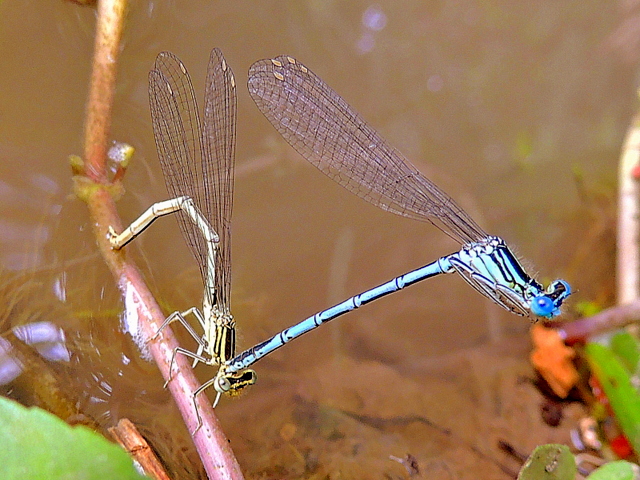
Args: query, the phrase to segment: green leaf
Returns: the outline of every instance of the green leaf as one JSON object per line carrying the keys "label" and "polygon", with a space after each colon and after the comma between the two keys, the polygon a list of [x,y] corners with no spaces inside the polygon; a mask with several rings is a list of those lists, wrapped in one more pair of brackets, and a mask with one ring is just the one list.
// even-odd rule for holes
{"label": "green leaf", "polygon": [[139,480],[148,478],[137,473],[130,458],[123,449],[87,428],[82,426],[71,427],[58,418],[43,410],[36,408],[26,408],[15,402],[0,396],[0,467],[3,480],[27,480],[36,479],[59,480],[103,480],[107,479],[126,480]]}
{"label": "green leaf", "polygon": [[634,464],[623,460],[619,461],[609,462],[596,470],[587,477],[587,480],[636,480],[640,474],[640,469]]}
{"label": "green leaf", "polygon": [[629,333],[625,331],[620,331],[611,338],[610,346],[612,351],[616,354],[618,358],[624,365],[628,373],[633,374],[636,372],[639,358],[640,358],[640,351],[638,345],[637,339]]}
{"label": "green leaf", "polygon": [[636,453],[640,453],[640,396],[631,382],[631,378],[624,365],[608,347],[597,343],[587,343],[585,351],[591,370],[600,383],[606,395],[620,427]]}
{"label": "green leaf", "polygon": [[587,317],[595,315],[603,310],[603,307],[599,303],[592,301],[580,301],[572,305],[572,309],[574,309],[578,315],[583,317]]}
{"label": "green leaf", "polygon": [[567,446],[559,444],[547,444],[538,446],[527,460],[522,468],[517,480],[574,480],[577,471],[574,457],[570,452]]}

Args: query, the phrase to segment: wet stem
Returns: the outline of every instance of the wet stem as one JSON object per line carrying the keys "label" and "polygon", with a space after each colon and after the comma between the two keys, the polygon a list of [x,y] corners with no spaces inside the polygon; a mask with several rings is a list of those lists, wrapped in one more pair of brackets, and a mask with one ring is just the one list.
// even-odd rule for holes
{"label": "wet stem", "polygon": [[[84,152],[81,171],[75,171],[74,188],[76,195],[87,203],[98,246],[123,296],[125,314],[136,315],[147,338],[151,338],[164,320],[164,316],[144,282],[136,266],[131,263],[123,252],[112,250],[107,235],[109,225],[121,232],[122,225],[115,207],[114,195],[122,191],[119,179],[112,183],[107,177],[106,162],[110,123],[115,88],[117,64],[120,51],[120,43],[127,7],[127,0],[105,0],[98,3],[98,9],[94,55],[85,123]],[[239,465],[206,397],[197,399],[203,426],[193,435],[196,448],[210,479],[224,479],[237,480],[243,478]],[[195,430],[198,423],[191,395],[199,385],[186,359],[181,356],[177,356],[169,388],[190,432]],[[173,350],[179,346],[168,327],[157,339],[148,343],[152,355],[165,379],[169,379],[169,364]]]}

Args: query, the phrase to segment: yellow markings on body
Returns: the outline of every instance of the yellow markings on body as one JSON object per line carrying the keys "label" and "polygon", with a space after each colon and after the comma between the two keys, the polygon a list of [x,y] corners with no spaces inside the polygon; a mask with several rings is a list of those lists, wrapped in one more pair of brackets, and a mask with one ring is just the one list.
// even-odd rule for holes
{"label": "yellow markings on body", "polygon": [[275,59],[271,59],[271,62],[276,66],[281,67],[282,65],[283,64],[279,61]]}
{"label": "yellow markings on body", "polygon": [[279,80],[283,81],[284,80],[284,76],[278,72],[274,72],[274,76]]}

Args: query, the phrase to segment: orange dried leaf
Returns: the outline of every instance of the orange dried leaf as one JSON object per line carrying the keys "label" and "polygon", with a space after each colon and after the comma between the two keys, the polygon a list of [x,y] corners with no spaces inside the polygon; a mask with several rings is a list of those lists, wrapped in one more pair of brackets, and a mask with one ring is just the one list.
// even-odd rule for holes
{"label": "orange dried leaf", "polygon": [[565,345],[557,330],[545,328],[544,326],[537,324],[532,327],[531,331],[531,335],[534,348],[530,356],[530,359],[533,365],[547,382],[554,392],[561,398],[566,398],[569,392],[578,381],[579,375],[572,361],[575,355],[575,351],[572,348]]}

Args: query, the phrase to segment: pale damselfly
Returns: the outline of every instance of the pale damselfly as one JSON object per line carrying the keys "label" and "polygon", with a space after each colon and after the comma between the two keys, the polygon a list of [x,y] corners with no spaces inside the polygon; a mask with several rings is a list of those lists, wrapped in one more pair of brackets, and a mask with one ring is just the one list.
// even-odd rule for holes
{"label": "pale damselfly", "polygon": [[502,239],[485,233],[449,196],[424,176],[395,149],[384,140],[332,89],[321,79],[292,57],[281,56],[255,62],[249,70],[248,89],[257,106],[276,129],[295,150],[333,180],[362,198],[381,208],[403,216],[430,222],[463,246],[459,251],[440,258],[432,263],[400,276],[318,313],[228,360],[222,365],[214,384],[219,393],[234,388],[233,378],[265,356],[292,340],[343,314],[414,283],[444,273],[457,272],[475,289],[505,309],[521,316],[551,318],[559,315],[561,305],[572,292],[568,283],[562,280],[553,281],[546,289],[527,273]]}
{"label": "pale damselfly", "polygon": [[[195,306],[183,312],[177,311],[168,316],[156,334],[173,321],[179,321],[198,344],[197,353],[180,347],[174,350],[170,366],[170,373],[177,353],[182,354],[207,365],[223,365],[235,355],[235,322],[230,311],[231,257],[231,217],[232,213],[237,102],[234,76],[219,49],[213,49],[210,56],[205,87],[203,116],[201,120],[191,79],[183,63],[171,53],[163,52],[158,55],[153,69],[149,75],[149,93],[151,114],[156,145],[168,192],[173,198],[153,205],[118,236],[111,229],[110,244],[116,249],[121,248],[138,235],[158,217],[177,212],[181,231],[197,262],[203,279],[204,289],[202,311]],[[255,382],[255,373],[249,369],[226,377],[227,393],[232,394]],[[189,314],[196,318],[204,333],[199,336],[186,319]],[[200,421],[195,399],[198,394],[214,383],[215,378],[206,382],[193,393],[193,400]]]}

